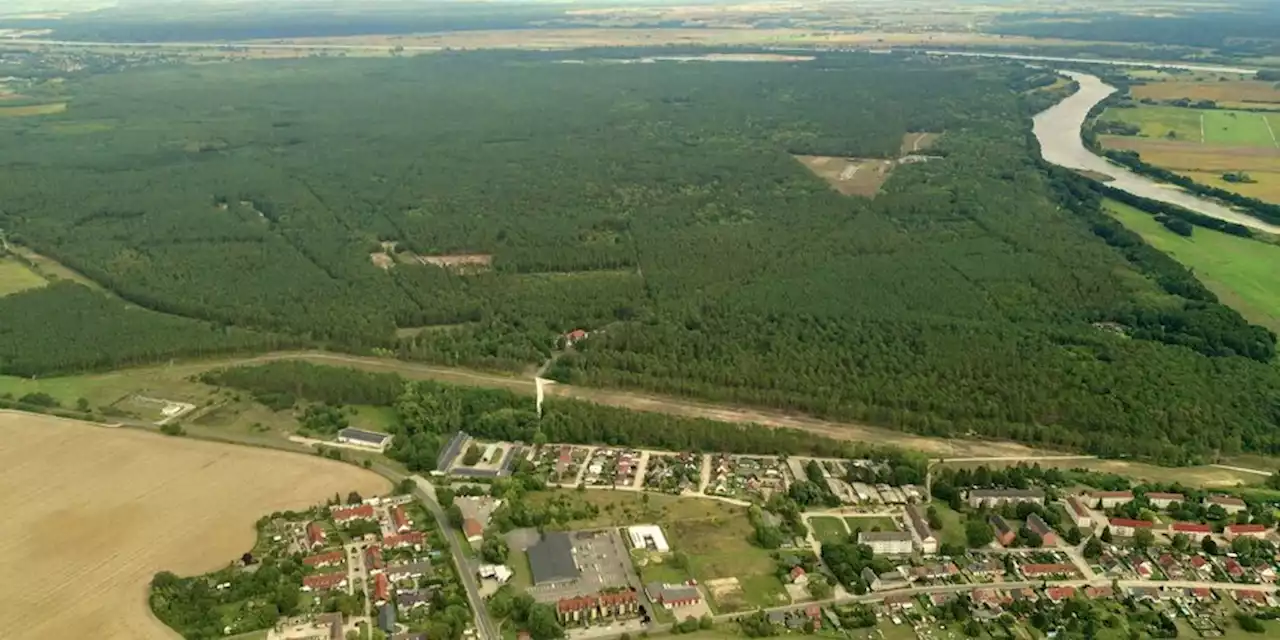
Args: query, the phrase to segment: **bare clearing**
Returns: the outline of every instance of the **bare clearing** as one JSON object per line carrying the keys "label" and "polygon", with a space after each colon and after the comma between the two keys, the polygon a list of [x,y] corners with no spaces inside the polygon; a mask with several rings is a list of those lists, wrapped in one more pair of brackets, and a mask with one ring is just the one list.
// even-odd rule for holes
{"label": "bare clearing", "polygon": [[486,271],[491,267],[493,259],[492,254],[449,254],[447,255],[415,256],[416,260],[422,264],[429,265],[464,273],[474,273]]}
{"label": "bare clearing", "polygon": [[874,197],[892,172],[896,162],[889,160],[846,158],[823,156],[803,156],[793,156],[807,168],[843,195],[852,196]]}
{"label": "bare clearing", "polygon": [[905,156],[914,153],[930,148],[941,136],[941,134],[925,132],[905,133],[900,150],[900,154]]}
{"label": "bare clearing", "polygon": [[175,634],[152,616],[147,603],[147,586],[155,573],[164,569],[187,575],[218,569],[250,548],[254,541],[253,522],[272,511],[310,506],[338,493],[356,490],[368,495],[388,490],[389,483],[369,471],[315,457],[161,436],[127,429],[110,429],[45,416],[0,412],[0,436],[6,444],[0,451],[0,508],[7,515],[0,524],[0,574],[8,577],[0,587],[0,636],[9,640],[80,638],[144,640],[174,638]]}

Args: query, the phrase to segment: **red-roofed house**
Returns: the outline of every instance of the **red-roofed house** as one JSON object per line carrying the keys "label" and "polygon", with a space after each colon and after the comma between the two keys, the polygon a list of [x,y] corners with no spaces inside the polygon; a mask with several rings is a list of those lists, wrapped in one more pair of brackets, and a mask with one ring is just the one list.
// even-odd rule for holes
{"label": "red-roofed house", "polygon": [[1199,601],[1208,601],[1213,599],[1213,594],[1211,589],[1202,587],[1197,588],[1191,588],[1187,590],[1187,595]]}
{"label": "red-roofed house", "polygon": [[386,548],[400,548],[414,546],[420,546],[425,544],[425,536],[423,532],[417,531],[411,531],[406,533],[386,536],[383,540],[383,546]]}
{"label": "red-roofed house", "polygon": [[1170,554],[1167,553],[1160,556],[1157,562],[1165,573],[1170,579],[1179,579],[1184,575],[1184,571],[1175,558]]}
{"label": "red-roofed house", "polygon": [[821,608],[817,605],[809,605],[804,610],[805,615],[809,618],[812,623],[814,630],[819,630],[821,627]]}
{"label": "red-roofed house", "polygon": [[1204,556],[1196,555],[1191,558],[1190,563],[1194,569],[1201,573],[1212,574],[1212,565]]}
{"label": "red-roofed house", "polygon": [[359,519],[373,520],[375,517],[373,506],[368,504],[363,504],[355,507],[337,508],[332,511],[332,516],[335,522],[339,523],[343,523]]}
{"label": "red-roofed house", "polygon": [[373,594],[374,600],[379,603],[384,603],[390,601],[390,582],[384,574],[379,573],[374,577]]}
{"label": "red-roofed house", "polygon": [[1267,595],[1261,591],[1251,590],[1240,590],[1233,593],[1238,603],[1248,603],[1260,606],[1267,606]]}
{"label": "red-roofed house", "polygon": [[338,550],[329,552],[310,556],[303,559],[303,564],[311,567],[318,568],[342,564],[345,557],[344,551]]}
{"label": "red-roofed house", "polygon": [[467,541],[473,543],[480,543],[483,539],[483,532],[484,528],[482,523],[478,520],[474,518],[465,518],[462,524],[462,528]]}
{"label": "red-roofed house", "polygon": [[1092,494],[1092,498],[1096,503],[1100,503],[1103,508],[1112,508],[1130,502],[1135,498],[1131,491],[1109,491],[1107,492],[1096,492]]}
{"label": "red-roofed house", "polygon": [[1113,518],[1108,522],[1113,535],[1124,537],[1131,537],[1140,529],[1145,529],[1149,530],[1153,528],[1153,523],[1149,521],[1120,518]]}
{"label": "red-roofed house", "polygon": [[1263,525],[1249,524],[1235,524],[1225,527],[1224,534],[1227,540],[1232,540],[1239,537],[1265,538],[1269,532],[1269,528]]}
{"label": "red-roofed house", "polygon": [[343,586],[345,586],[347,578],[346,572],[336,572],[304,576],[303,581],[303,591],[324,591]]}
{"label": "red-roofed house", "polygon": [[326,541],[327,535],[322,526],[316,522],[310,522],[306,528],[306,533],[308,544],[312,550],[323,547]]}
{"label": "red-roofed house", "polygon": [[1109,598],[1114,596],[1114,591],[1112,587],[1108,586],[1097,587],[1095,586],[1089,586],[1085,588],[1085,594],[1088,599]]}
{"label": "red-roofed house", "polygon": [[385,566],[381,547],[376,545],[372,545],[365,550],[365,568],[371,574],[376,574],[381,573]]}
{"label": "red-roofed house", "polygon": [[795,566],[790,572],[790,579],[792,583],[800,585],[807,584],[808,580],[808,576],[803,568],[799,566]]}
{"label": "red-roofed house", "polygon": [[1197,536],[1210,535],[1212,532],[1212,527],[1207,524],[1184,522],[1176,522],[1171,527],[1172,533],[1183,533],[1189,535]]}
{"label": "red-roofed house", "polygon": [[1178,493],[1148,492],[1146,496],[1153,506],[1161,509],[1166,508],[1175,503],[1180,503],[1185,501],[1185,495]]}
{"label": "red-roofed house", "polygon": [[1045,590],[1045,593],[1049,600],[1055,603],[1060,602],[1071,597],[1075,594],[1075,587],[1066,586],[1064,587],[1051,587]]}
{"label": "red-roofed house", "polygon": [[404,533],[410,531],[410,522],[402,506],[397,505],[392,508],[390,513],[393,525],[398,533]]}
{"label": "red-roofed house", "polygon": [[564,342],[566,347],[570,347],[590,336],[587,331],[580,329],[575,329],[563,335]]}
{"label": "red-roofed house", "polygon": [[1067,511],[1073,522],[1079,528],[1086,529],[1092,527],[1092,513],[1084,503],[1077,496],[1070,496],[1067,501]]}
{"label": "red-roofed house", "polygon": [[1227,574],[1234,578],[1240,578],[1244,576],[1245,570],[1241,564],[1233,558],[1228,558],[1223,563],[1224,569],[1226,570]]}

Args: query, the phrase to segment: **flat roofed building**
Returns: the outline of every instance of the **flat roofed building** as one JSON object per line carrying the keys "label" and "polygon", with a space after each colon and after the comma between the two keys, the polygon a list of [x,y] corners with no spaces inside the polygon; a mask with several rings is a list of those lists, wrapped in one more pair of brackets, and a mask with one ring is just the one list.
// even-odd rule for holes
{"label": "flat roofed building", "polygon": [[670,552],[670,548],[660,527],[655,525],[638,525],[627,528],[629,538],[633,547],[640,549],[650,549],[662,553]]}
{"label": "flat roofed building", "polygon": [[998,489],[994,490],[982,489],[973,489],[968,492],[967,500],[971,507],[977,508],[986,505],[994,506],[1009,503],[1030,502],[1043,505],[1045,495],[1043,491],[1038,489],[1028,489],[1024,490],[1014,489]]}
{"label": "flat roofed building", "polygon": [[572,541],[569,535],[563,532],[547,532],[538,543],[528,548],[527,552],[534,584],[541,585],[569,582],[578,579],[581,575],[575,556]]}
{"label": "flat roofed building", "polygon": [[338,431],[337,438],[339,442],[352,445],[370,448],[379,451],[384,451],[393,439],[393,435],[353,428],[345,428]]}

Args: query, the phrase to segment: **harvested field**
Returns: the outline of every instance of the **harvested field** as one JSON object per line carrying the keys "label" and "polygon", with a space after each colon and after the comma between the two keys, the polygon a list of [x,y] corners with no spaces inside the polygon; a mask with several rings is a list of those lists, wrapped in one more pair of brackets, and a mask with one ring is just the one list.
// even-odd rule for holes
{"label": "harvested field", "polygon": [[1222,179],[1222,172],[1182,171],[1178,171],[1179,174],[1186,176],[1201,184],[1217,187],[1269,202],[1280,204],[1280,172],[1252,171],[1247,172],[1251,179],[1256,181],[1251,183],[1228,182]]}
{"label": "harvested field", "polygon": [[55,103],[21,106],[4,106],[0,107],[0,117],[23,117],[55,114],[65,112],[67,108],[67,103],[63,102],[61,103]]}
{"label": "harvested field", "polygon": [[1280,103],[1280,90],[1275,83],[1255,80],[1236,80],[1221,82],[1190,82],[1176,81],[1154,82],[1144,85],[1132,87],[1131,94],[1137,99],[1174,100],[1183,98],[1191,100],[1211,100],[1225,106],[1235,106],[1239,104],[1256,104],[1260,106],[1270,103]]}
{"label": "harvested field", "polygon": [[1146,162],[1175,171],[1280,171],[1280,149],[1257,146],[1238,146],[1202,145],[1198,143],[1147,139],[1123,136],[1100,136],[1102,143],[1107,149],[1125,149],[1137,151]]}
{"label": "harvested field", "polygon": [[6,295],[46,285],[46,281],[23,264],[9,258],[0,258],[0,296]]}
{"label": "harvested field", "polygon": [[895,165],[894,161],[875,159],[863,159],[822,156],[795,156],[799,162],[843,195],[853,196],[874,197],[890,175]]}
{"label": "harvested field", "polygon": [[156,572],[167,569],[186,576],[220,568],[254,545],[254,521],[276,510],[302,508],[355,489],[366,496],[388,490],[389,482],[365,470],[315,457],[167,437],[126,429],[112,429],[44,416],[7,412],[0,414],[0,435],[7,445],[0,450],[0,506],[6,514],[0,528],[0,574],[10,577],[0,587],[0,636],[9,640],[64,638],[140,640],[173,638],[175,634],[152,616],[147,603],[148,584]]}

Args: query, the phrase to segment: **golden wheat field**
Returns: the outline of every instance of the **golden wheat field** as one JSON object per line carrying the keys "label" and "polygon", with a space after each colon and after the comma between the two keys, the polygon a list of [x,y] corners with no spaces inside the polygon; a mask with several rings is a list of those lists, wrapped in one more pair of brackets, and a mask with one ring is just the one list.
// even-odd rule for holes
{"label": "golden wheat field", "polygon": [[0,577],[0,637],[9,640],[63,639],[130,640],[169,639],[178,636],[153,617],[147,605],[148,584],[155,572],[166,569],[185,576],[218,569],[252,547],[256,519],[273,511],[310,506],[336,494],[355,490],[367,495],[388,491],[389,483],[371,472],[316,457],[162,436],[133,430],[98,427],[75,421],[0,411]]}

